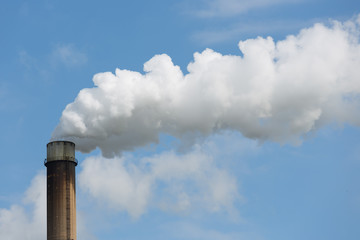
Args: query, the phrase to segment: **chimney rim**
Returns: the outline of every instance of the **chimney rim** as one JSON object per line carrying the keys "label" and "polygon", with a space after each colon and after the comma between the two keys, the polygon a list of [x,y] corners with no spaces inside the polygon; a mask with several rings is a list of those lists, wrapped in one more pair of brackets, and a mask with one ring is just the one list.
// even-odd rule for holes
{"label": "chimney rim", "polygon": [[47,143],[47,146],[50,145],[57,143],[64,143],[64,144],[68,143],[72,145],[75,145],[75,143],[71,141],[67,140],[54,140],[56,141],[51,141]]}

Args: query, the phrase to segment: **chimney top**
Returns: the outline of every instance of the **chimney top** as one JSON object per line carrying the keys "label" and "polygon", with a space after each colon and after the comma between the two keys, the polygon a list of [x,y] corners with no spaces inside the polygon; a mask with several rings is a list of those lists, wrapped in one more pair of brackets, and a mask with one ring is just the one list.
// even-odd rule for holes
{"label": "chimney top", "polygon": [[77,166],[77,161],[75,158],[75,145],[73,142],[67,141],[52,141],[54,142],[49,142],[47,145],[47,158],[44,163],[45,165],[50,162],[55,161],[73,161]]}

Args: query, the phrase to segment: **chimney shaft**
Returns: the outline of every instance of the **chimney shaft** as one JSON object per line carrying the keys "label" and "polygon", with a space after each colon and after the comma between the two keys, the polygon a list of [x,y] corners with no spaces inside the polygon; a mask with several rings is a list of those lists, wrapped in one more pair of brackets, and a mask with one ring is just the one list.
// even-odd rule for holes
{"label": "chimney shaft", "polygon": [[55,141],[47,144],[47,158],[45,161],[45,165],[47,168],[47,240],[76,240],[76,200],[75,177],[75,166],[77,165],[77,161],[75,158],[75,145],[73,142],[65,141]]}

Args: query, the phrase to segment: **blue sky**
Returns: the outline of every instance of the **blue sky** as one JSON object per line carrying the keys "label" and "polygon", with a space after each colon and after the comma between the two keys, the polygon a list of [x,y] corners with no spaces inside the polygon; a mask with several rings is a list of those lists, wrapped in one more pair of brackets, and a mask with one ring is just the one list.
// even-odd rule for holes
{"label": "blue sky", "polygon": [[[360,85],[360,75],[356,72],[360,57],[359,44],[359,26],[360,2],[352,0],[311,1],[305,0],[254,0],[111,1],[4,1],[0,9],[0,131],[1,158],[0,191],[0,239],[45,239],[45,168],[46,146],[57,126],[56,138],[76,138],[82,151],[90,149],[86,144],[93,143],[96,149],[89,153],[76,152],[80,163],[77,168],[78,239],[242,239],[247,240],[358,239],[360,217],[360,147]],[[90,120],[101,122],[92,129],[89,125]],[[96,73],[99,79],[97,89],[92,80]],[[71,102],[72,106],[61,119],[63,110]],[[217,59],[214,65],[206,65],[209,59]],[[292,52],[293,41],[301,47]],[[73,117],[75,113],[83,117],[82,122]],[[83,96],[76,98],[81,90],[86,88]],[[167,106],[168,99],[177,104]],[[84,130],[78,123],[87,123]],[[155,129],[152,120],[160,124]],[[174,65],[180,66],[182,75]]]}

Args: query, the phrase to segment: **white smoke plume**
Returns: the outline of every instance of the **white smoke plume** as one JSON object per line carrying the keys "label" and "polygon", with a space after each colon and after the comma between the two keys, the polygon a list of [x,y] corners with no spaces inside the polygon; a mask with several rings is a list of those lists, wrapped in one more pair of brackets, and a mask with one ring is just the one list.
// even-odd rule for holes
{"label": "white smoke plume", "polygon": [[271,141],[296,144],[301,142],[303,136],[328,123],[347,123],[360,126],[360,46],[359,42],[360,24],[360,16],[343,23],[333,21],[330,26],[316,24],[312,27],[301,30],[299,34],[289,36],[284,40],[276,42],[270,37],[251,39],[239,43],[242,56],[223,55],[210,49],[194,54],[194,61],[187,66],[188,73],[184,74],[178,66],[174,65],[170,57],[164,54],[155,56],[144,64],[144,74],[127,70],[116,69],[115,74],[108,72],[96,74],[93,79],[95,87],[81,90],[74,102],[69,104],[63,112],[59,123],[52,135],[52,139],[68,139],[74,141],[79,151],[88,152],[97,147],[101,149],[104,156],[111,157],[124,151],[158,141],[159,133],[165,133],[183,139],[193,136],[206,136],[222,130],[233,130],[241,132],[245,137],[262,141]]}

